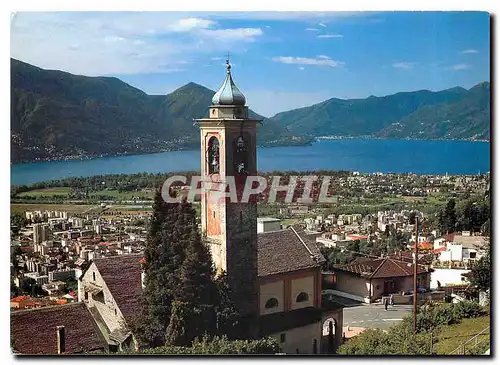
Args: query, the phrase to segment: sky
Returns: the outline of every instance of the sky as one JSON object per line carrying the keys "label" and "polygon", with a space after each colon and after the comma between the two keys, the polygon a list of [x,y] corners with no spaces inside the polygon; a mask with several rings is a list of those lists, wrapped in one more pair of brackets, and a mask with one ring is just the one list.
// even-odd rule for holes
{"label": "sky", "polygon": [[246,97],[248,106],[261,115],[269,117],[279,112],[311,105],[332,98],[363,98],[424,89],[437,91],[457,86],[469,88],[480,82],[490,81],[490,21],[488,12],[456,12],[183,12],[18,12],[11,18],[11,57],[47,69],[56,69],[87,76],[115,76],[149,94],[167,94],[189,82],[195,82],[216,91],[225,77],[225,59],[229,53],[234,81]]}

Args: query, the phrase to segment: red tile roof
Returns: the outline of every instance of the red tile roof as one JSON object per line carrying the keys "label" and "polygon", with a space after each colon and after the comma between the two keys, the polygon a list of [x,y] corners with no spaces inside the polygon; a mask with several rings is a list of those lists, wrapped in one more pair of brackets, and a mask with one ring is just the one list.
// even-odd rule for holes
{"label": "red tile roof", "polygon": [[19,303],[25,300],[30,299],[32,298],[29,296],[19,296],[14,298],[13,297],[10,301],[15,303]]}
{"label": "red tile roof", "polygon": [[421,242],[418,247],[420,248],[418,249],[427,250],[431,250],[433,248],[433,244],[431,242],[423,241],[425,242]]}
{"label": "red tile roof", "polygon": [[292,229],[286,229],[284,230],[276,231],[258,234],[258,276],[260,277],[311,268],[316,267],[320,267],[324,259],[320,252],[319,255],[308,246]]}
{"label": "red tile roof", "polygon": [[[389,258],[372,259],[368,258],[358,258],[350,264],[337,266],[335,269],[350,272],[356,274],[365,276],[368,278],[380,278],[401,277],[413,275],[413,264],[407,262],[396,260]],[[429,272],[423,265],[418,265],[418,273],[420,274]]]}
{"label": "red tile roof", "polygon": [[436,249],[435,250],[434,248],[433,253],[439,253],[445,251],[446,251],[447,248],[445,247],[441,247]]}
{"label": "red tile roof", "polygon": [[56,330],[57,326],[65,326],[66,353],[79,353],[99,350],[105,348],[105,344],[99,333],[94,321],[91,315],[83,302],[78,303],[46,307],[37,309],[16,311],[11,313],[11,337],[13,341],[14,349],[22,354],[35,354],[48,355],[57,353],[57,337]]}

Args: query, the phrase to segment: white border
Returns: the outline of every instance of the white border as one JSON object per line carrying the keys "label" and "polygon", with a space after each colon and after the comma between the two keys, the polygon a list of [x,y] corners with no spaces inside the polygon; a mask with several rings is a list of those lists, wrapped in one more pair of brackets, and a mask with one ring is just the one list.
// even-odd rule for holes
{"label": "white border", "polygon": [[[490,0],[475,1],[455,0],[421,0],[412,2],[384,0],[370,1],[362,0],[334,1],[309,0],[305,2],[283,0],[271,2],[267,0],[254,0],[246,2],[210,2],[198,0],[192,0],[188,2],[165,2],[145,0],[139,1],[123,0],[119,2],[109,2],[105,3],[101,0],[89,0],[82,2],[74,2],[58,0],[19,0],[15,3],[5,1],[1,3],[2,12],[1,21],[1,45],[5,55],[10,54],[10,13],[14,11],[52,11],[75,10],[143,10],[198,11],[202,10],[219,11],[245,11],[256,10],[279,11],[351,11],[370,10],[375,11],[390,10],[479,10],[497,13],[500,1]],[[1,58],[3,88],[4,92],[0,100],[3,113],[1,153],[2,169],[8,177],[1,180],[3,194],[1,196],[2,201],[1,222],[3,243],[2,244],[2,277],[7,278],[7,271],[9,266],[8,241],[10,206],[8,191],[10,191],[10,132],[9,128],[10,112],[10,61],[8,57]],[[10,353],[9,327],[8,281],[1,281],[3,297],[2,306],[2,342],[1,350],[8,363],[16,361]],[[117,358],[93,359],[96,363],[105,363],[119,361],[118,357]],[[38,363],[51,364],[54,359],[37,359]],[[500,235],[496,229],[499,225],[493,224],[495,228],[494,242]],[[343,359],[325,358],[326,361],[346,361]],[[167,359],[176,362],[191,360],[184,358],[182,359]],[[497,260],[500,251],[498,247],[494,252]],[[300,363],[316,361],[302,358]],[[498,24],[494,24],[494,34],[497,35]],[[494,186],[496,197],[498,193],[496,180]],[[355,362],[372,361],[369,359],[355,360]],[[207,359],[205,361],[215,362],[219,359]],[[426,358],[421,360],[426,362],[435,360]],[[495,154],[492,162],[500,158]],[[498,286],[494,281],[496,295]],[[494,102],[498,100],[499,96],[495,95]],[[496,140],[498,132],[492,137]],[[492,53],[497,53],[496,49],[492,49]],[[264,358],[259,361],[270,361]],[[280,360],[287,360],[284,356]],[[474,362],[480,360],[467,360]]]}

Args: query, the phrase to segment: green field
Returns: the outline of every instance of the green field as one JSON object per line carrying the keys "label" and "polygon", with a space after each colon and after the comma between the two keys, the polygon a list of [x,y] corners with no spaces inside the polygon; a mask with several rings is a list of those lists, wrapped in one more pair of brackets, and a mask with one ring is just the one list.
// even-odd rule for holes
{"label": "green field", "polygon": [[59,196],[68,196],[71,192],[72,188],[70,187],[52,187],[50,188],[38,189],[25,192],[18,194],[19,197],[25,197],[29,196],[36,197],[43,197],[47,196],[48,197],[56,195]]}
{"label": "green field", "polygon": [[154,191],[128,191],[108,190],[103,190],[97,192],[89,193],[89,198],[98,198],[99,196],[103,196],[115,198],[117,200],[132,200],[136,199],[143,200],[149,200],[154,198]]}
{"label": "green field", "polygon": [[[435,352],[440,355],[445,355],[449,354],[457,348],[462,343],[491,325],[491,319],[489,315],[475,318],[466,318],[461,321],[461,323],[443,327],[438,334],[437,343],[435,343],[434,348]],[[477,350],[484,353],[489,347],[490,335],[488,335],[479,337],[479,339],[484,341],[478,346]],[[469,348],[474,344],[472,343],[466,347]]]}

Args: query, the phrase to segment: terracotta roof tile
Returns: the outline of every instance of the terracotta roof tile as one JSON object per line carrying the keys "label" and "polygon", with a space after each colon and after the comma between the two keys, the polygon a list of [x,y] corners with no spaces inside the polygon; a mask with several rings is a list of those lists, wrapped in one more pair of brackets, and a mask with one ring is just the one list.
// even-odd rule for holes
{"label": "terracotta roof tile", "polygon": [[105,344],[99,334],[91,315],[84,304],[80,302],[72,304],[53,306],[36,309],[15,311],[11,313],[11,337],[14,342],[14,349],[22,354],[37,354],[48,355],[57,353],[57,326],[65,326],[66,350],[67,353],[79,353],[100,350],[105,348]]}
{"label": "terracotta roof tile", "polygon": [[259,277],[293,271],[321,266],[321,263],[315,259],[314,250],[312,255],[294,231],[290,229],[285,230],[263,233],[258,234],[258,275]]}
{"label": "terracotta roof tile", "polygon": [[[360,274],[365,274],[365,276],[372,278],[378,278],[401,277],[413,275],[413,264],[407,262],[396,260],[389,258],[372,259],[366,258],[359,258],[351,264],[336,267],[336,269],[362,275]],[[421,274],[429,271],[422,265],[418,265],[418,273]]]}

